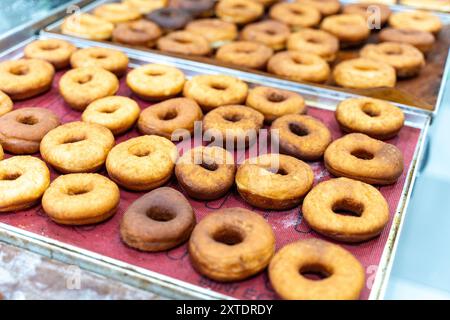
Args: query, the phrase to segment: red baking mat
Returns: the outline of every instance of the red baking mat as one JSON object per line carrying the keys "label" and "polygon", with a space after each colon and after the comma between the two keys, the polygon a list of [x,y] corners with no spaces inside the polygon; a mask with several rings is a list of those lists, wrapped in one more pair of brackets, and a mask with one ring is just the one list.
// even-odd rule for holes
{"label": "red baking mat", "polygon": [[[132,201],[139,197],[144,193],[123,191],[122,189],[119,210],[113,218],[101,224],[79,227],[61,226],[51,221],[40,206],[22,212],[0,214],[0,222],[13,226],[53,239],[85,249],[196,285],[238,298],[247,299],[273,299],[277,297],[270,285],[266,271],[247,280],[225,284],[212,281],[201,276],[192,269],[187,252],[187,246],[183,245],[170,251],[159,253],[143,253],[127,247],[121,241],[119,235],[119,225],[122,215]],[[391,216],[390,222],[379,237],[365,243],[343,246],[354,254],[366,269],[366,285],[361,296],[362,300],[368,298],[379,262],[386,243],[393,216],[397,207],[420,133],[419,129],[406,127],[401,130],[399,136],[389,142],[395,144],[403,152],[405,161],[405,171],[395,185],[379,188],[389,203]],[[275,232],[277,241],[277,249],[296,240],[312,237],[321,237],[313,232],[303,220],[300,208],[281,212],[257,210],[245,203],[234,190],[228,194],[219,200],[205,202],[190,200],[199,222],[207,213],[220,208],[239,206],[254,210],[264,216],[272,226]],[[62,123],[80,120],[81,113],[74,111],[68,107],[58,93],[58,83],[62,72],[57,72],[51,91],[38,97],[15,103],[15,108],[30,107],[43,107],[53,110],[61,119]],[[331,129],[334,139],[342,135],[331,111],[310,108],[308,113],[324,122]],[[314,170],[316,183],[331,178],[321,162],[309,163]],[[133,97],[143,109],[149,104],[133,96],[122,77],[118,95]],[[133,130],[117,138],[117,143],[138,135],[137,131]],[[174,178],[169,184],[169,186],[179,189]],[[58,174],[52,171],[52,181]],[[102,173],[106,174],[104,168]]]}

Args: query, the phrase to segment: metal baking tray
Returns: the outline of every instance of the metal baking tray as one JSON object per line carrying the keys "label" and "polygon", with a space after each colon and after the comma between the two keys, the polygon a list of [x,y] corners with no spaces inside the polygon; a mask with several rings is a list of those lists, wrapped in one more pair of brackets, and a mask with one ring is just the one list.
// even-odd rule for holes
{"label": "metal baking tray", "polygon": [[[220,299],[245,298],[276,298],[268,283],[266,272],[244,281],[224,285],[201,277],[193,271],[187,257],[185,245],[161,254],[144,253],[128,248],[120,242],[118,231],[118,221],[129,203],[142,194],[122,191],[121,202],[122,207],[112,219],[98,225],[82,227],[64,227],[53,223],[38,206],[26,211],[0,215],[0,240],[38,253],[124,282],[171,298]],[[406,214],[410,196],[421,161],[431,116],[399,105],[405,111],[406,125],[400,136],[390,142],[398,145],[404,152],[406,165],[404,174],[396,185],[379,188],[391,205],[391,220],[381,236],[370,241],[357,245],[342,245],[354,253],[365,266],[367,273],[367,286],[363,292],[363,299],[382,299],[402,226]],[[336,103],[352,96],[341,92],[334,92],[311,87],[258,77],[252,74],[230,69],[198,64],[184,60],[158,55],[151,55],[138,50],[124,49],[130,58],[130,67],[148,63],[159,63],[172,65],[183,71],[188,78],[197,74],[229,74],[247,81],[250,86],[266,85],[295,91],[303,95],[309,108],[309,114],[320,118],[327,123],[336,138],[341,135],[333,116]],[[278,212],[256,210],[272,223],[277,239],[277,247],[301,238],[320,236],[311,231],[302,218],[299,208],[288,211]],[[49,93],[14,104],[18,108],[26,106],[45,106],[58,113],[63,122],[78,120],[81,114],[68,108],[56,91],[60,71],[56,76],[53,87]],[[225,205],[249,207],[233,191],[222,199],[208,203],[190,200],[198,216],[202,216],[211,210]],[[0,61],[20,58],[26,44],[38,38],[49,37],[41,35],[29,39],[0,54]],[[318,181],[328,177],[321,162],[310,163]],[[118,95],[132,95],[122,79]],[[74,44],[79,48],[92,46],[90,41],[74,40]],[[118,142],[137,134],[134,130],[118,138]],[[136,98],[141,107],[150,105]],[[172,181],[169,185],[177,188],[176,182]],[[172,275],[180,271],[184,276]],[[52,172],[52,179],[58,174]]]}
{"label": "metal baking tray", "polygon": [[[376,88],[363,90],[342,88],[327,82],[326,84],[306,84],[324,89],[369,96],[380,99],[389,100],[423,110],[434,115],[438,112],[444,90],[448,89],[447,79],[450,71],[450,55],[448,51],[448,46],[450,43],[450,14],[438,12],[433,12],[439,16],[445,25],[445,29],[441,32],[439,40],[439,48],[436,47],[427,57],[427,65],[420,76],[412,79],[400,80],[395,88]],[[262,78],[270,78],[275,80],[286,81],[296,84],[300,83],[267,72],[244,68],[221,62],[211,57],[199,57],[168,53],[153,49],[133,47],[136,49],[151,54],[155,53],[217,66],[229,68],[251,73]],[[50,33],[60,35],[67,39],[75,39],[75,36],[63,35],[60,30],[63,19],[48,25],[42,32],[43,34]],[[81,8],[81,12],[90,12],[95,8],[105,3],[115,2],[118,0],[98,0]],[[346,50],[339,53],[338,60],[347,59],[357,55],[357,50]],[[391,5],[390,7],[393,12],[415,10],[409,7],[398,5]],[[97,45],[113,44],[123,48],[134,48],[126,45],[113,43],[112,41],[96,41]],[[341,0],[342,4],[356,3],[359,1]]]}

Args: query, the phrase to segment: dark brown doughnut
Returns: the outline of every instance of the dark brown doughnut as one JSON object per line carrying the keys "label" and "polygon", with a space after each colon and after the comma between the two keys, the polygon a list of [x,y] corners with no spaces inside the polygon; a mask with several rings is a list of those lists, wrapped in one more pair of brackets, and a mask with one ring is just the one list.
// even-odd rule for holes
{"label": "dark brown doughnut", "polygon": [[114,30],[112,36],[113,41],[116,42],[126,44],[139,46],[152,47],[156,44],[156,40],[162,35],[162,32],[158,25],[150,21],[142,19],[137,21],[128,22],[119,24]]}
{"label": "dark brown doughnut", "polygon": [[172,0],[171,2],[172,6],[186,11],[194,17],[207,17],[213,15],[214,12],[215,0]]}
{"label": "dark brown doughnut", "polygon": [[167,7],[169,8],[163,8],[155,10],[146,15],[146,19],[150,20],[158,25],[166,31],[178,30],[183,28],[191,21],[193,17],[185,10],[174,8]]}
{"label": "dark brown doughnut", "polygon": [[132,203],[125,213],[121,222],[120,231],[122,240],[131,247],[144,251],[163,251],[175,247],[184,242],[188,239],[196,223],[196,220],[193,209],[187,200],[181,193],[174,189],[166,187],[163,187],[149,192]]}

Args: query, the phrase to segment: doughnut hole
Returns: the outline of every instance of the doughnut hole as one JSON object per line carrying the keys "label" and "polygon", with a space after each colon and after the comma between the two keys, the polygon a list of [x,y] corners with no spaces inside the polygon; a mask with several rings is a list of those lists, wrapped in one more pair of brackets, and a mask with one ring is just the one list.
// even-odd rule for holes
{"label": "doughnut hole", "polygon": [[65,138],[62,142],[62,144],[68,144],[80,142],[86,140],[86,136],[81,134],[77,135],[72,135]]}
{"label": "doughnut hole", "polygon": [[332,273],[330,269],[323,265],[319,264],[308,264],[310,265],[305,265],[300,267],[299,271],[300,275],[309,280],[316,281],[320,281],[325,279],[331,276]]}
{"label": "doughnut hole", "polygon": [[357,65],[359,66],[354,66],[354,68],[360,71],[366,72],[377,71],[378,69],[374,67],[370,66],[369,66]]}
{"label": "doughnut hole", "polygon": [[264,168],[264,169],[273,174],[277,174],[283,176],[288,175],[288,172],[284,169],[280,167],[271,167],[267,168]]}
{"label": "doughnut hole", "polygon": [[243,231],[235,227],[228,227],[226,226],[219,229],[213,233],[212,237],[214,241],[230,246],[238,245],[239,244],[243,242],[245,237]]}
{"label": "doughnut hole", "polygon": [[154,77],[161,76],[165,75],[165,72],[157,70],[148,70],[144,73],[148,76]]}
{"label": "doughnut hole", "polygon": [[173,109],[174,110],[169,110],[165,113],[160,116],[160,120],[168,121],[169,120],[175,119],[178,115],[177,111]]}
{"label": "doughnut hole", "polygon": [[156,207],[152,207],[147,210],[146,215],[149,219],[160,222],[165,222],[173,220],[176,216],[173,212],[164,208]]}
{"label": "doughnut hole", "polygon": [[0,180],[5,181],[12,181],[16,180],[22,176],[22,173],[16,171],[14,172],[10,172],[0,173]]}
{"label": "doughnut hole", "polygon": [[207,161],[203,160],[199,165],[206,170],[211,171],[213,171],[212,172],[217,170],[219,166],[215,162]]}
{"label": "doughnut hole", "polygon": [[91,81],[93,77],[91,76],[93,75],[88,74],[86,75],[84,75],[80,77],[76,80],[77,83],[83,85],[81,84],[85,84]]}
{"label": "doughnut hole", "polygon": [[15,66],[10,69],[10,73],[17,76],[23,76],[28,74],[29,72],[29,68],[27,66],[23,65],[17,65],[19,66]]}
{"label": "doughnut hole", "polygon": [[351,155],[359,159],[364,160],[371,160],[374,158],[374,154],[369,151],[362,149],[357,149],[353,151],[352,150]]}
{"label": "doughnut hole", "polygon": [[276,92],[271,92],[271,93],[266,96],[268,97],[266,97],[268,101],[274,103],[278,103],[282,102],[286,100],[286,97],[283,95]]}
{"label": "doughnut hole", "polygon": [[55,50],[60,48],[60,45],[55,43],[45,43],[40,46],[40,49],[46,51],[50,51]]}
{"label": "doughnut hole", "polygon": [[229,88],[228,87],[226,84],[214,82],[210,84],[210,86],[211,88],[219,91],[223,91]]}
{"label": "doughnut hole", "polygon": [[109,106],[105,106],[102,108],[100,110],[101,113],[110,114],[114,113],[115,112],[121,107],[118,106],[113,105]]}
{"label": "doughnut hole", "polygon": [[243,119],[242,115],[238,114],[228,114],[223,116],[224,120],[231,122],[238,122]]}
{"label": "doughnut hole", "polygon": [[306,136],[310,133],[309,132],[307,128],[302,125],[298,123],[290,123],[289,126],[289,130],[294,134],[301,137]]}
{"label": "doughnut hole", "polygon": [[348,216],[359,217],[361,216],[364,210],[364,205],[361,203],[349,198],[345,198],[339,200],[334,203],[332,207],[332,211],[337,214],[342,215]]}
{"label": "doughnut hole", "polygon": [[144,147],[139,145],[134,145],[128,149],[129,153],[137,157],[143,157],[148,156],[151,152],[151,151]]}
{"label": "doughnut hole", "polygon": [[366,103],[364,103],[361,107],[362,112],[369,116],[370,117],[376,117],[380,116],[380,112],[376,105],[370,102]]}
{"label": "doughnut hole", "polygon": [[66,192],[68,196],[74,196],[83,195],[88,193],[92,191],[93,189],[92,185],[76,186],[75,185],[69,187]]}
{"label": "doughnut hole", "polygon": [[384,50],[385,55],[386,54],[389,55],[402,55],[403,53],[403,51],[401,47],[391,47]]}
{"label": "doughnut hole", "polygon": [[25,115],[27,116],[20,116],[16,119],[19,123],[27,125],[34,125],[38,123],[39,121],[34,116],[30,115]]}
{"label": "doughnut hole", "polygon": [[103,59],[107,58],[107,55],[102,53],[91,53],[91,55],[90,56],[95,59]]}

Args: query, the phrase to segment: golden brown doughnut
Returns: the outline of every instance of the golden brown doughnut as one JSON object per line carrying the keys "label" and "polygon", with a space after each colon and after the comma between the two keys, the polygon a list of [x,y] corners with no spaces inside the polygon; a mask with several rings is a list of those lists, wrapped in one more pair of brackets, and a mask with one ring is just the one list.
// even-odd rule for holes
{"label": "golden brown doughnut", "polygon": [[216,53],[216,59],[223,62],[232,64],[243,67],[254,69],[264,69],[268,61],[273,54],[273,50],[269,47],[263,44],[257,42],[243,41],[236,41],[224,45],[219,48]]}
{"label": "golden brown doughnut", "polygon": [[379,40],[382,42],[392,42],[403,43],[412,45],[418,49],[425,54],[431,51],[435,43],[435,39],[432,33],[425,31],[416,30],[412,29],[404,29],[384,28],[379,34]]}
{"label": "golden brown doughnut", "polygon": [[89,104],[82,114],[82,121],[101,125],[109,129],[115,135],[121,134],[131,128],[139,117],[140,109],[137,103],[133,100],[127,97],[119,96],[111,96],[96,100]]}
{"label": "golden brown doughnut", "polygon": [[4,93],[1,90],[0,93],[0,116],[1,116],[9,112],[13,109],[13,103],[9,96]]}
{"label": "golden brown doughnut", "polygon": [[51,87],[55,71],[52,65],[44,60],[32,59],[19,59],[0,62],[0,90],[7,95],[13,100],[23,100],[37,95],[46,91]]}
{"label": "golden brown doughnut", "polygon": [[326,149],[333,139],[328,128],[319,120],[307,115],[290,114],[280,117],[273,122],[271,128],[271,134],[279,144],[280,153],[288,154],[302,160],[311,161],[319,159],[322,157]]}
{"label": "golden brown doughnut", "polygon": [[135,8],[124,3],[107,3],[101,5],[97,7],[93,10],[93,14],[98,17],[112,23],[116,24],[130,21],[139,19],[141,17],[141,13]]}
{"label": "golden brown doughnut", "polygon": [[114,145],[114,137],[110,130],[100,125],[83,122],[71,122],[60,126],[48,132],[41,141],[40,147],[40,151],[42,158],[60,172],[67,173],[95,172],[102,166],[106,159],[108,153]]}
{"label": "golden brown doughnut", "polygon": [[47,167],[43,161],[37,158],[29,156],[16,156],[0,161],[0,212],[7,212],[23,210],[36,204],[39,200],[44,192],[50,184],[50,173]]}
{"label": "golden brown doughnut", "polygon": [[103,221],[109,218],[116,213],[120,198],[120,194],[119,189],[116,184],[107,178],[99,174],[91,173],[75,173],[60,176],[54,180],[44,194],[42,200],[42,206],[44,210],[51,219],[59,224],[70,225],[82,225],[98,223]]}
{"label": "golden brown doughnut", "polygon": [[302,81],[317,83],[322,83],[328,80],[330,73],[330,68],[327,62],[322,58],[316,54],[296,51],[283,51],[272,56],[268,63],[268,71],[277,75],[283,76],[291,80],[303,82]]}
{"label": "golden brown doughnut", "polygon": [[373,138],[381,140],[386,140],[391,138],[398,134],[404,124],[405,117],[401,109],[386,101],[369,98],[352,98],[340,102],[336,110],[336,118],[342,130],[346,132],[357,132],[366,134]]}
{"label": "golden brown doughnut", "polygon": [[267,154],[245,160],[239,167],[235,179],[238,191],[244,200],[254,206],[262,209],[281,210],[289,209],[299,205],[303,198],[312,187],[314,179],[313,171],[306,163],[290,156],[278,154]]}
{"label": "golden brown doughnut", "polygon": [[118,50],[106,48],[96,47],[90,47],[88,48],[80,49],[73,53],[70,59],[70,61],[72,68],[91,67],[99,67],[104,69],[113,73],[117,76],[123,75],[126,71],[128,66],[129,60],[126,54]]}
{"label": "golden brown doughnut", "polygon": [[[281,298],[292,300],[354,300],[358,299],[365,283],[365,271],[360,262],[349,252],[340,246],[318,239],[312,238],[295,242],[285,246],[275,254],[269,266],[269,275],[270,281],[274,289]],[[309,272],[320,276],[323,280],[314,281],[306,277]]]}
{"label": "golden brown doughnut", "polygon": [[209,54],[211,50],[210,45],[206,38],[199,34],[187,31],[174,31],[159,39],[158,38],[157,45],[158,49],[164,52],[176,53],[179,54],[199,56],[204,56]]}
{"label": "golden brown doughnut", "polygon": [[326,16],[338,13],[340,9],[340,4],[339,0],[296,0],[296,2],[312,6],[318,9],[323,16]]}
{"label": "golden brown doughnut", "polygon": [[390,10],[389,6],[379,3],[358,3],[345,5],[343,9],[343,14],[356,14],[360,15],[365,18],[368,23],[373,27],[377,27],[378,29],[385,25],[389,18],[391,14],[391,10]]}
{"label": "golden brown doughnut", "polygon": [[314,29],[306,28],[298,31],[290,35],[287,41],[287,50],[292,51],[307,52],[312,53],[318,55],[328,62],[334,61],[339,50],[339,40],[333,35],[325,31]]}
{"label": "golden brown doughnut", "polygon": [[201,146],[189,150],[180,157],[175,167],[175,172],[178,182],[189,196],[197,199],[206,200],[211,200],[219,198],[225,195],[234,183],[235,173],[236,170],[232,154],[222,148],[216,146],[206,147]]}
{"label": "golden brown doughnut", "polygon": [[120,185],[128,189],[137,191],[152,190],[164,184],[171,178],[178,154],[176,146],[169,140],[160,136],[150,135],[146,135],[130,139],[115,146],[109,153],[106,162],[106,168],[111,179]]}
{"label": "golden brown doughnut", "polygon": [[91,14],[85,13],[76,13],[71,15],[66,18],[61,26],[61,32],[65,34],[88,39],[97,40],[107,40],[111,38],[114,27],[114,24],[96,16]]}
{"label": "golden brown doughnut", "polygon": [[275,236],[269,223],[259,215],[243,208],[229,208],[218,210],[209,214],[199,222],[193,231],[189,243],[189,251],[190,259],[194,268],[203,275],[214,280],[224,282],[241,280],[249,277],[263,270],[267,266],[275,251]]}
{"label": "golden brown doughnut", "polygon": [[168,6],[167,5],[169,1],[167,0],[122,0],[122,2],[136,9],[142,14],[146,14],[157,9],[164,8],[162,7]]}
{"label": "golden brown doughnut", "polygon": [[4,156],[4,152],[2,147],[0,144],[0,160],[3,160]]}
{"label": "golden brown doughnut", "polygon": [[389,220],[389,207],[387,202],[381,193],[374,187],[368,184],[358,181],[346,178],[338,178],[322,182],[315,186],[308,194],[305,198],[302,207],[303,216],[311,228],[320,233],[335,240],[347,242],[359,242],[368,240],[373,238],[380,234]]}
{"label": "golden brown doughnut", "polygon": [[192,21],[188,23],[185,29],[190,32],[203,36],[209,43],[212,48],[219,47],[224,44],[234,40],[237,36],[238,33],[236,25],[234,23],[223,21],[219,19],[213,18],[208,18],[206,19],[200,19]]}
{"label": "golden brown doughnut", "polygon": [[119,82],[116,76],[112,73],[100,67],[83,67],[81,68],[71,69],[60,78],[59,87],[59,91],[66,103],[75,110],[82,111],[92,102],[96,100],[107,96],[111,96],[115,94],[119,88]]}
{"label": "golden brown doughnut", "polygon": [[313,6],[300,3],[288,3],[285,2],[276,4],[270,9],[269,14],[272,19],[282,22],[286,24],[294,31],[304,28],[316,26],[318,25],[321,19],[321,14],[319,10]]}
{"label": "golden brown doughnut", "polygon": [[69,42],[63,40],[55,39],[45,39],[43,40],[38,40],[34,41],[27,45],[24,49],[24,56],[29,59],[37,59],[44,60],[52,64],[55,69],[63,69],[69,65],[71,54],[76,51],[76,47]]}
{"label": "golden brown doughnut", "polygon": [[402,173],[404,168],[403,156],[401,151],[395,146],[369,137],[369,136],[359,133],[353,133],[345,136],[332,142],[325,152],[324,159],[326,168],[335,176],[340,177],[345,177],[357,180],[371,184],[383,185],[387,185],[395,183]]}
{"label": "golden brown doughnut", "polygon": [[220,0],[216,6],[215,11],[217,16],[222,20],[238,24],[246,24],[256,20],[262,16],[264,12],[264,6],[256,1],[238,0]]}
{"label": "golden brown doughnut", "polygon": [[134,69],[127,74],[126,82],[128,86],[136,95],[145,100],[159,100],[171,98],[182,91],[185,81],[185,77],[182,71],[174,67],[158,64],[147,64]]}
{"label": "golden brown doughnut", "polygon": [[337,37],[340,41],[342,46],[352,46],[359,45],[363,42],[367,40],[370,34],[370,30],[367,23],[366,19],[360,15],[356,14],[340,14],[327,17],[322,21],[320,28],[325,31]]}
{"label": "golden brown doughnut", "polygon": [[123,23],[118,24],[113,32],[112,36],[112,40],[119,43],[136,46],[154,47],[158,38],[162,35],[162,32],[158,25],[150,21],[144,19],[140,19],[140,20]]}
{"label": "golden brown doughnut", "polygon": [[391,15],[389,19],[389,23],[391,27],[398,29],[410,29],[430,32],[435,34],[439,33],[442,28],[442,23],[439,17],[430,12],[417,10],[418,11],[413,11],[397,12]]}
{"label": "golden brown doughnut", "polygon": [[244,27],[241,33],[242,40],[249,41],[258,42],[263,44],[275,50],[281,50],[285,48],[287,39],[290,33],[290,28],[284,23],[279,21],[273,20],[264,20],[264,21],[252,23]]}

